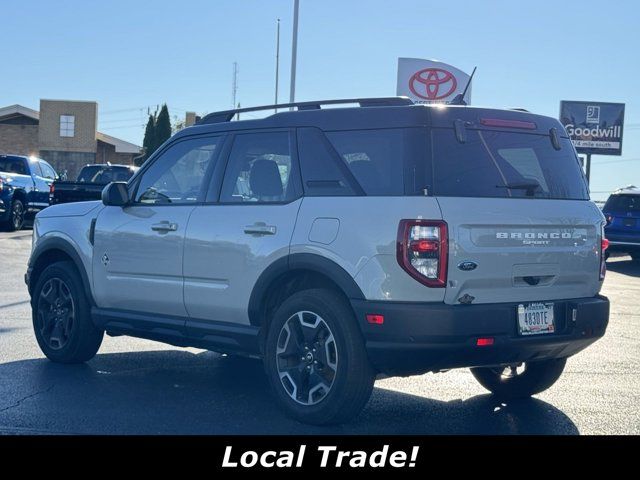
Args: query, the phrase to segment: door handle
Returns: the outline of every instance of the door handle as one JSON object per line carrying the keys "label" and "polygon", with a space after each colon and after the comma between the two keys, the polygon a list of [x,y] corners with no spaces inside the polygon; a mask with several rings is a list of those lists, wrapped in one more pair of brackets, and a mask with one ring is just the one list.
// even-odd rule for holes
{"label": "door handle", "polygon": [[165,232],[175,231],[178,229],[178,225],[176,223],[165,221],[158,223],[151,226],[152,231],[163,232],[167,233]]}
{"label": "door handle", "polygon": [[244,233],[251,235],[275,235],[277,230],[276,226],[268,225],[262,222],[255,223],[257,224],[244,227]]}

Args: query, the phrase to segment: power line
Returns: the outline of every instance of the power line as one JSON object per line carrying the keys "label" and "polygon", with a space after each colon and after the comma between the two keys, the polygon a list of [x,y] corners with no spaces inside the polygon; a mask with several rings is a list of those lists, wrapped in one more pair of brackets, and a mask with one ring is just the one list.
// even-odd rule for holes
{"label": "power line", "polygon": [[623,163],[627,162],[640,161],[640,158],[632,158],[630,159],[624,159],[608,161],[603,161],[593,162],[593,164],[601,165],[605,165],[617,163]]}

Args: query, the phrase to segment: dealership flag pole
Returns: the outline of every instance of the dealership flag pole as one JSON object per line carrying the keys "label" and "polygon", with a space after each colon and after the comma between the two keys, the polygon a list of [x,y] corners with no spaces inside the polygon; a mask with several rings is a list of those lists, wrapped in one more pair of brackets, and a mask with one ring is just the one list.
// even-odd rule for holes
{"label": "dealership flag pole", "polygon": [[[290,103],[295,103],[295,90],[296,74],[297,52],[298,28],[298,20],[299,4],[299,0],[294,0],[294,8],[293,31],[292,50],[291,69],[290,92]],[[289,110],[293,110],[292,106]]]}

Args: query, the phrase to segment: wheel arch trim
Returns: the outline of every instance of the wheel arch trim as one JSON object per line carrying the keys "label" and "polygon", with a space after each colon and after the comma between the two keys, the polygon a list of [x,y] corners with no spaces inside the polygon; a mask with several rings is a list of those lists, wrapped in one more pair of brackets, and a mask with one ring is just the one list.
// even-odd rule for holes
{"label": "wheel arch trim", "polygon": [[94,307],[95,303],[91,289],[91,284],[83,262],[80,255],[71,242],[56,236],[48,238],[41,238],[30,257],[28,265],[29,271],[28,290],[31,295],[35,286],[32,272],[38,261],[43,255],[54,250],[61,251],[69,257],[75,265],[80,275],[85,293],[91,305]]}
{"label": "wheel arch trim", "polygon": [[248,314],[251,325],[260,325],[262,312],[261,307],[266,293],[276,279],[287,273],[298,270],[311,271],[322,275],[333,281],[348,299],[365,299],[364,294],[352,276],[342,267],[332,260],[320,255],[309,253],[295,253],[280,258],[267,267],[261,274],[253,287],[248,306]]}

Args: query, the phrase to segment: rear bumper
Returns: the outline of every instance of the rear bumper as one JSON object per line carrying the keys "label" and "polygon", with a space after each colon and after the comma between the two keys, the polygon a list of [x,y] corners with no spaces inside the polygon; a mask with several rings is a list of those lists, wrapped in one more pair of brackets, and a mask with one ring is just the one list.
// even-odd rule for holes
{"label": "rear bumper", "polygon": [[640,231],[636,232],[626,232],[608,231],[605,227],[605,236],[609,241],[609,247],[611,251],[635,251],[640,250]]}
{"label": "rear bumper", "polygon": [[[408,375],[454,368],[492,365],[568,357],[577,353],[604,335],[609,319],[609,300],[602,295],[591,298],[554,301],[555,333],[522,337],[517,334],[517,303],[462,305],[448,305],[441,303],[376,302],[357,300],[352,300],[352,304],[365,338],[369,359],[379,372],[392,375]],[[366,322],[366,314],[384,314],[384,325],[373,325]],[[475,345],[479,337],[493,337],[494,345],[479,347]]]}

